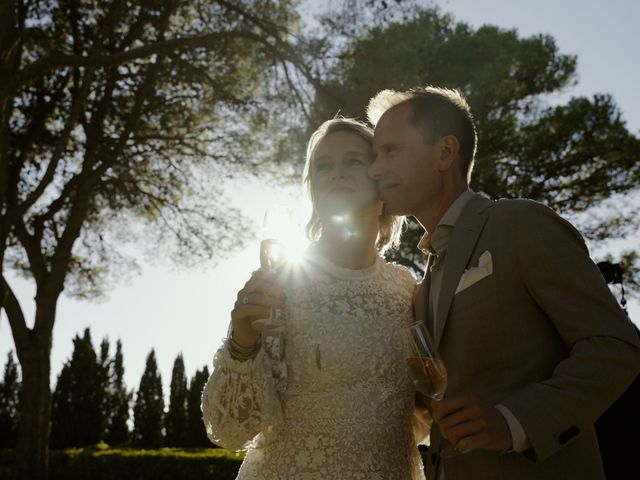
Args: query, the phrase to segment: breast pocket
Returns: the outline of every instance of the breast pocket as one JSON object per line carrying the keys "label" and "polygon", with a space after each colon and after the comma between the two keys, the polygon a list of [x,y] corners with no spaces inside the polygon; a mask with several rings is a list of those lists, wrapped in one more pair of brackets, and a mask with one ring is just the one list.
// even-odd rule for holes
{"label": "breast pocket", "polygon": [[454,295],[450,314],[454,315],[462,313],[469,309],[479,309],[485,306],[499,301],[498,295],[499,293],[497,278],[493,274],[479,280],[475,283]]}

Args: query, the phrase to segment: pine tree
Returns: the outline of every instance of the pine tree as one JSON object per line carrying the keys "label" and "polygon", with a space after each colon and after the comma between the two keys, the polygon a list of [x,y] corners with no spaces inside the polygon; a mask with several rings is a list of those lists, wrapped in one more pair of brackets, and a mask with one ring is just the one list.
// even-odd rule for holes
{"label": "pine tree", "polygon": [[132,392],[128,392],[124,383],[124,369],[122,347],[122,342],[118,340],[116,346],[116,351],[112,365],[111,386],[110,390],[111,394],[111,407],[109,424],[105,440],[110,445],[123,445],[128,442],[129,434],[128,422],[129,418],[129,410],[133,394]]}
{"label": "pine tree", "polygon": [[71,359],[63,368],[60,374],[53,397],[52,428],[52,434],[51,443],[54,448],[95,445],[100,439],[102,421],[101,404],[103,395],[100,388],[98,361],[91,339],[90,331],[87,327],[82,338],[77,335],[73,341],[74,347]]}
{"label": "pine tree", "polygon": [[206,365],[202,370],[197,370],[190,382],[187,404],[187,419],[186,442],[186,446],[191,447],[211,447],[212,445],[208,439],[205,430],[202,418],[201,405],[201,398],[204,387],[209,377],[209,372]]}
{"label": "pine tree", "polygon": [[184,362],[182,354],[180,354],[175,358],[172,374],[172,378],[170,388],[170,402],[168,411],[165,417],[166,438],[165,442],[166,446],[185,446],[186,436],[187,408],[187,397],[188,393]]}
{"label": "pine tree", "polygon": [[18,417],[18,412],[20,389],[20,381],[17,366],[13,358],[13,353],[11,350],[8,354],[4,370],[3,378],[0,384],[0,448],[15,448],[16,442],[16,432]]}
{"label": "pine tree", "polygon": [[134,421],[133,446],[144,448],[160,448],[163,443],[163,429],[164,403],[161,378],[158,368],[153,348],[147,358],[145,370],[142,376],[136,398],[134,409]]}

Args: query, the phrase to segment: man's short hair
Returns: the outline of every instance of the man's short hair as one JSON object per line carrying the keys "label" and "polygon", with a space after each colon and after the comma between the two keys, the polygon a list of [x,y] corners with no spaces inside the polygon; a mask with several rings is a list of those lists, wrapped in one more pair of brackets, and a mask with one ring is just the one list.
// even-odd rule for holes
{"label": "man's short hair", "polygon": [[462,93],[455,89],[426,86],[402,92],[389,89],[382,90],[370,100],[367,109],[367,116],[369,121],[374,127],[385,112],[402,104],[408,104],[412,107],[411,123],[417,126],[422,124],[428,137],[426,141],[435,141],[446,135],[452,135],[456,137],[460,145],[459,157],[461,170],[468,183],[472,172],[477,144],[477,136],[473,118],[468,104]]}

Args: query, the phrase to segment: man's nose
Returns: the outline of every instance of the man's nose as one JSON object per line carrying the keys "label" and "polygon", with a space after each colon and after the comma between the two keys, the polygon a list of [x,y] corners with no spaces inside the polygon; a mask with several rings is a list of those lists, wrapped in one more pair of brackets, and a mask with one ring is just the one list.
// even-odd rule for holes
{"label": "man's nose", "polygon": [[382,174],[381,169],[381,162],[379,161],[379,157],[376,157],[370,165],[367,171],[368,174],[372,179],[377,180],[381,177]]}

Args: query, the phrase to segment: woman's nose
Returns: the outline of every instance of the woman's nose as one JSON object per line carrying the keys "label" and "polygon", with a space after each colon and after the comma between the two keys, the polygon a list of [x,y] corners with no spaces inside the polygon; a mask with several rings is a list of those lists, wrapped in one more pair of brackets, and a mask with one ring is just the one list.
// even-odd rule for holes
{"label": "woman's nose", "polygon": [[344,172],[344,168],[339,163],[332,168],[331,174],[331,178],[332,180],[343,179],[345,176]]}

